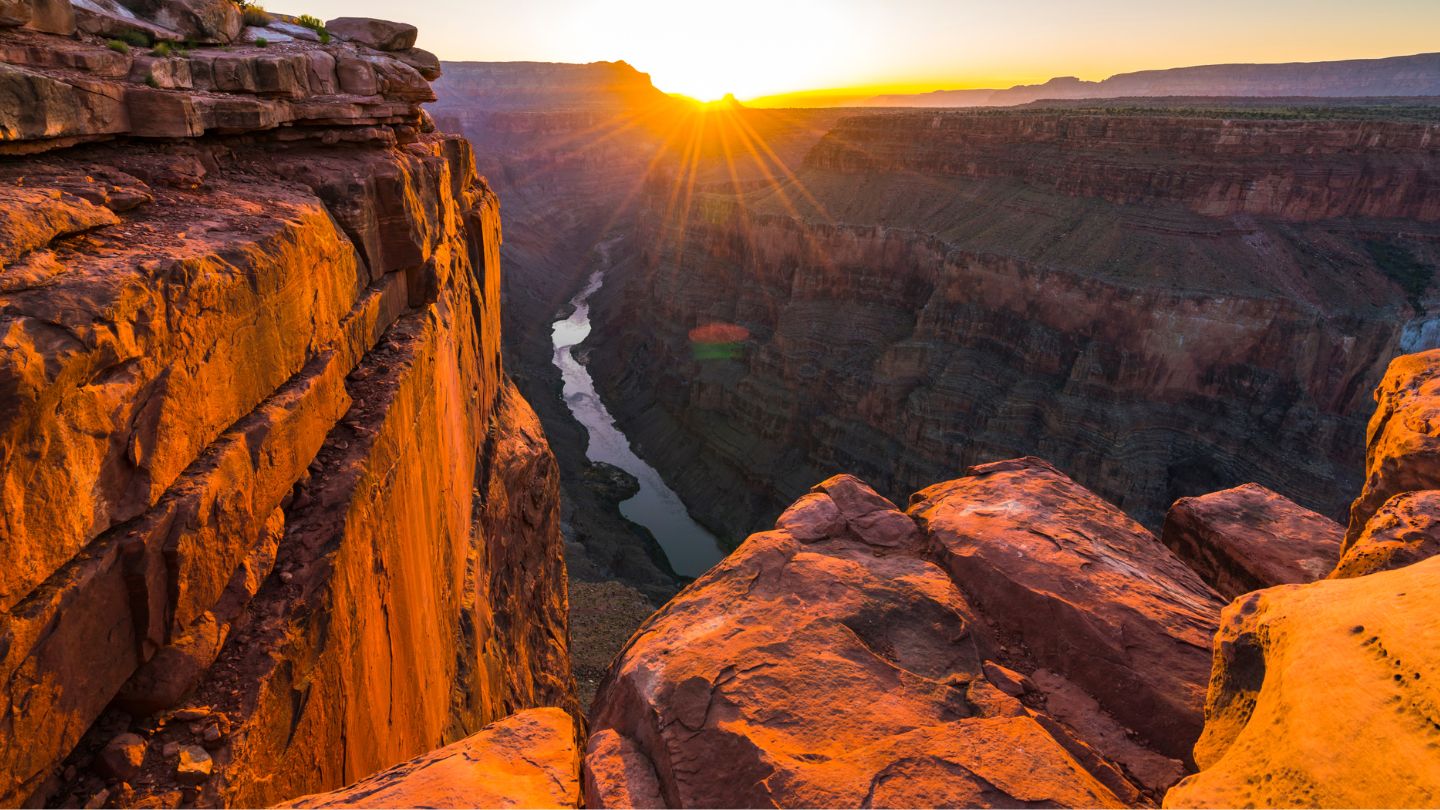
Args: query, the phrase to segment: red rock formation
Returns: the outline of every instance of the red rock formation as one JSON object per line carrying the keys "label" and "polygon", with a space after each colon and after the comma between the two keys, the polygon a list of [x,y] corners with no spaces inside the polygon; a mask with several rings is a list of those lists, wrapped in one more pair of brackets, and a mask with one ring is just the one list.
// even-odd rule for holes
{"label": "red rock formation", "polygon": [[585,766],[587,802],[595,806],[1006,806],[1037,801],[1073,807],[1145,804],[1181,775],[1181,766],[1143,741],[1183,754],[1198,732],[1207,640],[1220,600],[1144,530],[1040,461],[1020,460],[978,469],[970,476],[926,491],[908,516],[851,476],[829,479],[784,512],[774,531],[758,534],[672,601],[638,632],[613,666],[594,703]]}
{"label": "red rock formation", "polygon": [[568,714],[557,709],[531,709],[507,717],[462,740],[403,763],[340,790],[302,797],[278,806],[300,808],[481,807],[546,808],[572,808],[580,805],[579,760],[574,723]]}
{"label": "red rock formation", "polygon": [[[85,28],[70,39],[0,28],[0,83],[31,102],[0,111],[0,150],[41,154],[0,165],[0,491],[5,496],[0,538],[12,562],[0,576],[0,738],[0,773],[0,804],[45,799],[78,806],[104,793],[118,803],[262,804],[342,784],[465,735],[510,712],[535,705],[575,706],[566,648],[566,603],[555,466],[537,420],[500,369],[499,207],[463,139],[422,134],[428,85],[406,62],[339,39],[325,47],[300,39],[260,48],[196,49],[171,57],[110,50]],[[189,136],[188,140],[151,144],[133,139],[62,149],[119,135]],[[94,757],[121,735],[138,736],[114,757]],[[88,114],[84,105],[113,103],[114,116]],[[155,15],[149,27],[180,25]]]}
{"label": "red rock formation", "polygon": [[1059,672],[1099,700],[1104,709],[1171,757],[1184,758],[1199,731],[1208,644],[1221,603],[1217,595],[1142,527],[1041,460],[1021,459],[973,467],[965,477],[928,488],[913,496],[911,511],[937,547],[936,557],[975,604],[1009,637],[1021,640],[1036,666]]}
{"label": "red rock formation", "polygon": [[1248,484],[1203,496],[1178,499],[1167,514],[1160,540],[1226,599],[1273,585],[1308,582],[1327,576],[1338,556],[1345,528],[1257,484]]}

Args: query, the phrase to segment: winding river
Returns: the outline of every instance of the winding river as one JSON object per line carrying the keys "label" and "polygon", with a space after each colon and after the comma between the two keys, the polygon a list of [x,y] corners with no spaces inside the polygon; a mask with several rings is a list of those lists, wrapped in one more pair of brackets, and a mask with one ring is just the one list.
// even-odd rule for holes
{"label": "winding river", "polygon": [[603,270],[595,270],[586,285],[571,301],[572,314],[554,323],[552,331],[553,361],[562,375],[564,400],[577,421],[586,428],[589,436],[587,456],[591,461],[608,463],[634,476],[639,482],[639,493],[620,504],[620,510],[627,519],[648,529],[661,545],[673,569],[682,576],[698,577],[724,556],[714,535],[692,519],[680,498],[663,480],[656,470],[636,455],[598,395],[588,369],[575,357],[574,350],[591,332],[589,299],[603,284]]}

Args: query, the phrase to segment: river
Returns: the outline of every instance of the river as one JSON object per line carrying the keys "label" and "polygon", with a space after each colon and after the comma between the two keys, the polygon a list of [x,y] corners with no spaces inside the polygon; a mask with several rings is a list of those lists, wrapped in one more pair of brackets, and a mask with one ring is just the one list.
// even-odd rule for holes
{"label": "river", "polygon": [[589,437],[587,456],[591,461],[608,463],[634,476],[639,482],[639,493],[620,504],[620,511],[627,519],[648,529],[662,547],[673,569],[683,576],[698,577],[724,556],[714,535],[692,519],[681,499],[663,480],[655,469],[637,456],[598,395],[588,369],[575,357],[574,350],[591,332],[589,299],[604,283],[604,270],[595,270],[584,288],[569,302],[573,310],[569,316],[554,323],[552,331],[553,361],[562,375],[564,400],[574,417],[587,430]]}

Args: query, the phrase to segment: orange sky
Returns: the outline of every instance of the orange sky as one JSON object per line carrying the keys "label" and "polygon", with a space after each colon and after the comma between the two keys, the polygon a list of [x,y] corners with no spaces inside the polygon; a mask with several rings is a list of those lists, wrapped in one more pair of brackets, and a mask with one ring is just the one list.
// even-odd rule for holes
{"label": "orange sky", "polygon": [[737,0],[709,3],[680,0],[423,0],[401,5],[376,0],[284,0],[270,4],[273,11],[314,14],[323,18],[344,15],[399,17],[420,26],[420,44],[446,59],[496,61],[527,60],[578,62],[622,59],[651,74],[658,88],[707,100],[731,92],[742,100],[767,95],[830,88],[862,88],[864,93],[1007,86],[1068,74],[1094,80],[1125,71],[1225,62],[1276,62],[1378,57],[1440,50],[1440,0],[1193,0],[1187,3],[1146,0]]}

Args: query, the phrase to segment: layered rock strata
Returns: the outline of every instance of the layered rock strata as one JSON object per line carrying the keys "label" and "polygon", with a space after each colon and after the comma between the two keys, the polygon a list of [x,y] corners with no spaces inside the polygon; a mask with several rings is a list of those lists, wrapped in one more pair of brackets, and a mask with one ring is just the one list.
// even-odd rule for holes
{"label": "layered rock strata", "polygon": [[830,478],[787,510],[773,531],[755,535],[648,621],[618,658],[594,703],[584,769],[587,802],[594,806],[1007,806],[1032,802],[1066,806],[1146,805],[1183,774],[1183,759],[1198,732],[1209,645],[1221,600],[1149,533],[1042,461],[1023,459],[978,467],[965,477],[921,492],[907,515],[853,477]]}
{"label": "layered rock strata", "polygon": [[[1264,121],[1210,115],[1077,112],[869,114],[845,118],[817,143],[795,175],[764,188],[712,186],[690,193],[686,173],[654,178],[636,237],[618,250],[624,282],[595,296],[592,367],[621,426],[707,526],[733,540],[765,524],[814,480],[847,469],[896,498],[974,463],[1026,454],[1045,456],[1149,526],[1157,528],[1172,501],[1253,481],[1335,519],[1358,486],[1369,394],[1391,356],[1435,345],[1433,280],[1440,234],[1432,175],[1440,159],[1433,125],[1388,121]],[[720,354],[702,352],[690,333],[718,321],[749,335]]]}
{"label": "layered rock strata", "polygon": [[[4,149],[44,153],[0,166],[0,493],[0,540],[12,562],[0,576],[0,736],[26,744],[0,746],[0,801],[258,805],[347,783],[532,705],[575,707],[568,658],[556,467],[536,418],[503,374],[500,356],[499,208],[463,139],[422,134],[428,83],[399,58],[340,40],[214,50],[196,46],[180,57],[121,52],[82,28],[67,38],[16,27],[0,30],[1,83],[26,103],[5,106]],[[336,78],[353,62],[372,82],[360,92]],[[130,13],[153,28],[172,31],[162,14]],[[189,79],[169,85],[154,72],[160,64]],[[103,116],[70,103],[115,103]]]}
{"label": "layered rock strata", "polygon": [[1345,530],[1340,524],[1304,508],[1260,485],[1246,484],[1228,490],[1176,501],[1167,513],[1160,539],[1226,599],[1274,585],[1311,582],[1329,575],[1339,554]]}

